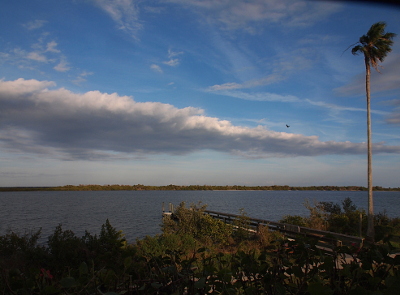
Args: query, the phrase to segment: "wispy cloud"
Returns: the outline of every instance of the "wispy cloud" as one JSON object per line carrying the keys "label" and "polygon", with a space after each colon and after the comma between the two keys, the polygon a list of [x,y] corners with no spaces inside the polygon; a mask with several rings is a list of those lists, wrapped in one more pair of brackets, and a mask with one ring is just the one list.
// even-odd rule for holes
{"label": "wispy cloud", "polygon": [[175,52],[170,49],[168,51],[168,56],[169,60],[168,61],[164,61],[163,64],[174,67],[180,64],[180,59],[176,58],[174,57],[176,57],[183,54],[183,52]]}
{"label": "wispy cloud", "polygon": [[42,65],[46,64],[51,65],[55,65],[51,68],[59,72],[65,72],[70,71],[71,67],[66,57],[58,47],[58,43],[54,40],[48,41],[49,37],[49,33],[42,33],[35,43],[30,46],[30,49],[22,49],[17,47],[7,52],[0,53],[0,58],[5,62],[17,65],[21,68],[36,69],[42,69]]}
{"label": "wispy cloud", "polygon": [[60,52],[61,51],[56,48],[58,44],[56,43],[58,42],[52,41],[47,43],[47,46],[45,51],[47,52],[60,53]]}
{"label": "wispy cloud", "polygon": [[58,44],[54,40],[46,43],[45,41],[47,36],[46,32],[38,39],[36,43],[32,44],[31,48],[32,47],[34,51],[28,53],[26,57],[26,58],[37,61],[42,62],[47,62],[51,61],[49,57],[46,55],[53,54],[60,54],[61,52],[60,50],[56,48]]}
{"label": "wispy cloud", "polygon": [[[2,120],[0,127],[0,147],[9,151],[35,153],[65,159],[93,159],[93,155],[104,158],[112,157],[116,154],[131,155],[161,153],[165,154],[180,155],[202,150],[212,150],[247,157],[280,157],[313,156],[332,154],[364,154],[366,150],[366,143],[338,142],[332,141],[322,142],[315,136],[306,136],[299,134],[272,131],[260,126],[253,128],[234,126],[228,121],[212,117],[205,116],[203,110],[190,107],[180,109],[168,104],[152,102],[139,103],[134,101],[132,97],[102,93],[98,91],[91,91],[81,94],[74,93],[63,88],[51,89],[55,84],[49,81],[43,81],[18,79],[14,81],[0,81],[0,102],[2,106],[0,113]],[[400,153],[400,147],[375,144],[374,153]]]}
{"label": "wispy cloud", "polygon": [[143,27],[139,19],[139,9],[137,0],[91,0],[109,15],[117,24],[119,29],[127,31],[130,35],[136,39],[138,39],[138,33]]}
{"label": "wispy cloud", "polygon": [[273,102],[271,101],[278,102],[300,102],[301,100],[295,96],[291,95],[283,95],[272,93],[265,92],[257,93],[248,93],[237,91],[220,91],[215,93],[222,95],[223,95],[251,101],[268,101]]}
{"label": "wispy cloud", "polygon": [[400,125],[400,99],[395,99],[390,102],[394,107],[394,109],[386,118],[386,122],[390,124],[393,124]]}
{"label": "wispy cloud", "polygon": [[[236,90],[233,84],[230,90],[227,86],[226,89],[219,89],[213,93],[226,96],[247,100],[252,101],[277,102],[288,103],[301,103],[306,105],[310,105],[322,108],[332,112],[352,111],[353,112],[366,112],[366,108],[360,108],[345,106],[341,106],[336,104],[328,103],[321,101],[317,101],[309,99],[301,99],[296,96],[292,95],[283,95],[274,93],[264,92],[258,92],[248,93]],[[385,111],[375,110],[371,110],[372,113],[387,116],[389,116],[389,113]],[[209,88],[205,91],[211,91]]]}
{"label": "wispy cloud", "polygon": [[47,21],[43,20],[36,20],[29,22],[25,24],[23,24],[24,27],[29,30],[34,30],[42,27]]}
{"label": "wispy cloud", "polygon": [[178,65],[179,65],[180,61],[179,63],[179,59],[171,59],[167,61],[162,62],[164,63],[163,64],[174,67]]}
{"label": "wispy cloud", "polygon": [[163,72],[160,66],[155,64],[153,64],[149,67],[154,71],[159,73],[163,73]]}
{"label": "wispy cloud", "polygon": [[[183,52],[176,52],[169,49],[168,52],[167,57],[170,59],[161,63],[163,64],[171,67],[175,67],[179,65],[180,63],[180,59],[175,57],[183,54]],[[150,67],[153,71],[160,73],[163,73],[163,69],[159,65],[155,64],[151,64]]]}
{"label": "wispy cloud", "polygon": [[280,74],[271,74],[271,75],[258,79],[247,81],[241,84],[233,82],[210,86],[207,90],[210,91],[216,91],[229,90],[238,89],[251,88],[259,86],[263,86],[275,83],[284,79],[283,78]]}
{"label": "wispy cloud", "polygon": [[65,57],[63,56],[62,56],[60,61],[54,68],[56,71],[61,72],[65,72],[70,70],[70,67],[68,66],[68,62],[67,62]]}
{"label": "wispy cloud", "polygon": [[176,56],[182,55],[184,52],[182,51],[176,52],[170,49],[168,51],[168,57],[171,58],[175,57]]}
{"label": "wispy cloud", "polygon": [[31,52],[27,54],[26,58],[29,59],[34,60],[40,62],[46,62],[48,61],[47,57],[42,54],[43,53],[37,52]]}
{"label": "wispy cloud", "polygon": [[[387,57],[385,61],[382,65],[383,67],[380,71],[380,73],[376,72],[375,70],[371,71],[371,92],[381,92],[389,90],[400,89],[400,55],[391,54]],[[339,88],[335,89],[337,93],[344,96],[361,95],[365,95],[365,73],[360,73],[349,83]],[[360,72],[363,68],[363,59],[360,59]]]}
{"label": "wispy cloud", "polygon": [[[309,99],[305,99],[304,101],[312,105],[336,111],[351,111],[362,112],[366,112],[366,108],[360,108],[344,106],[340,106],[335,104],[328,103],[320,101],[314,101]],[[375,110],[371,110],[371,113],[382,115],[388,115],[388,112],[384,111]]]}
{"label": "wispy cloud", "polygon": [[167,0],[167,2],[180,4],[203,14],[204,18],[210,23],[218,23],[225,29],[234,30],[241,29],[253,33],[260,29],[262,24],[269,23],[279,23],[285,26],[308,26],[336,12],[340,9],[340,5],[333,3],[318,3],[313,1],[291,0],[252,0],[248,1],[226,0]]}
{"label": "wispy cloud", "polygon": [[72,80],[73,83],[78,85],[82,83],[87,81],[86,77],[94,74],[92,73],[94,72],[90,72],[84,71],[83,72],[79,74],[77,78],[74,80]]}
{"label": "wispy cloud", "polygon": [[[260,63],[259,59],[237,49],[233,46],[229,46],[229,43],[218,39],[217,43],[221,51],[228,60],[229,67],[223,70],[234,76],[235,81],[230,81],[226,83],[213,85],[208,88],[209,91],[215,91],[239,89],[246,89],[269,85],[281,82],[285,80],[292,75],[306,69],[310,68],[313,63],[311,53],[305,49],[304,50],[296,49],[296,52],[291,51],[278,53],[274,58]],[[265,70],[269,71],[266,75],[262,75]],[[255,76],[260,78],[250,79],[248,77],[253,77]]]}

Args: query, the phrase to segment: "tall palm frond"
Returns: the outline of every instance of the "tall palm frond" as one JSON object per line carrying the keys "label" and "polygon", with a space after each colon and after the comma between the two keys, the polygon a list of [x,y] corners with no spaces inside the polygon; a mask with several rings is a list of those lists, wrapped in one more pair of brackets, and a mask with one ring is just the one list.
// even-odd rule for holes
{"label": "tall palm frond", "polygon": [[386,22],[379,22],[372,25],[367,34],[360,37],[359,41],[355,47],[351,51],[353,55],[363,54],[367,62],[379,72],[378,65],[379,67],[379,62],[383,62],[388,53],[392,51],[391,47],[393,44],[393,39],[396,35],[395,33],[385,32]]}

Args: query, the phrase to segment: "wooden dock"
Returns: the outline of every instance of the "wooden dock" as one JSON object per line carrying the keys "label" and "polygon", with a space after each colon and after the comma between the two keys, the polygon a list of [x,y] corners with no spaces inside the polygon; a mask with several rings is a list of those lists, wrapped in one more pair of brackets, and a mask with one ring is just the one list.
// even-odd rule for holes
{"label": "wooden dock", "polygon": [[[364,242],[364,238],[336,233],[327,231],[317,230],[305,227],[271,221],[263,219],[251,218],[246,216],[245,219],[247,229],[255,233],[261,225],[269,228],[269,230],[282,232],[286,236],[293,239],[297,238],[300,236],[317,239],[319,243],[320,247],[326,248],[327,250],[332,249],[338,246],[349,246],[362,247]],[[213,218],[220,220],[228,224],[232,224],[233,225],[238,224],[238,221],[243,220],[243,215],[231,214],[208,210],[204,210],[204,214],[207,214]],[[169,210],[166,211],[163,203],[163,216],[172,215],[174,211],[174,206],[169,203]]]}

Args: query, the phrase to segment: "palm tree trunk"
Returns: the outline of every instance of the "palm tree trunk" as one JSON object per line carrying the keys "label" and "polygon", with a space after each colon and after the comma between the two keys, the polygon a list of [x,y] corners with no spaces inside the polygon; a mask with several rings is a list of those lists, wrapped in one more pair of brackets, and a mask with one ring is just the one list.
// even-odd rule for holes
{"label": "palm tree trunk", "polygon": [[375,234],[374,229],[374,215],[373,196],[372,173],[372,149],[371,128],[371,124],[370,101],[370,61],[366,56],[365,60],[366,68],[366,87],[367,109],[367,127],[368,149],[368,220],[366,238],[368,242],[374,242],[374,238]]}

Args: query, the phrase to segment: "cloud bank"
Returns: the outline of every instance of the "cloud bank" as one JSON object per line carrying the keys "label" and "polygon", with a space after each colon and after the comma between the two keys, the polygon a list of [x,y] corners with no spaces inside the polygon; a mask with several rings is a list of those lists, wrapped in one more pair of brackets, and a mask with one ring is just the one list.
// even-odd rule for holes
{"label": "cloud bank", "polygon": [[[203,110],[191,107],[180,109],[168,104],[153,102],[135,102],[132,97],[91,91],[81,94],[72,92],[64,88],[54,89],[56,83],[49,81],[25,80],[21,78],[13,81],[0,80],[0,148],[15,152],[32,153],[68,160],[81,159],[89,160],[131,155],[160,154],[181,155],[203,150],[211,150],[248,157],[273,157],[314,156],[332,154],[364,154],[366,150],[366,143],[338,142],[332,141],[322,142],[315,136],[309,136],[272,131],[260,126],[254,128],[235,126],[228,121],[206,116]],[[400,153],[400,147],[375,144],[374,153]]]}

